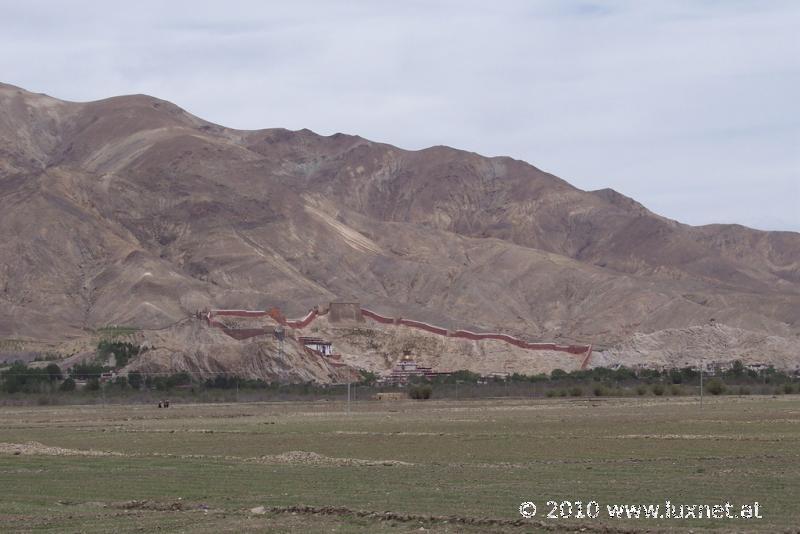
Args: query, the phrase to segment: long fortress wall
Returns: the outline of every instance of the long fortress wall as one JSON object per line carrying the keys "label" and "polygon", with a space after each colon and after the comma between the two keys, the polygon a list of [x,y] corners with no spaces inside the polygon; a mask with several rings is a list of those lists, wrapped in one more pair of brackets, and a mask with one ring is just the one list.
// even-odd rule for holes
{"label": "long fortress wall", "polygon": [[[582,358],[580,368],[584,369],[588,366],[592,353],[592,345],[562,345],[554,343],[531,342],[503,333],[478,333],[465,330],[457,330],[451,331],[445,328],[427,323],[398,317],[387,317],[365,308],[360,308],[361,317],[386,325],[404,326],[426,331],[440,336],[465,339],[474,341],[489,340],[501,341],[526,350],[543,350],[563,352]],[[309,311],[307,315],[301,319],[290,320],[285,318],[278,309],[274,308],[270,310],[225,310],[217,309],[206,312],[203,316],[210,326],[220,328],[227,334],[237,339],[244,339],[260,335],[270,334],[275,330],[271,328],[255,329],[232,329],[213,318],[217,316],[226,316],[246,318],[270,317],[282,326],[295,329],[302,329],[308,327],[317,317],[328,314],[330,307],[322,312],[316,307]],[[337,315],[333,313],[332,319]],[[332,302],[331,307],[336,305]]]}

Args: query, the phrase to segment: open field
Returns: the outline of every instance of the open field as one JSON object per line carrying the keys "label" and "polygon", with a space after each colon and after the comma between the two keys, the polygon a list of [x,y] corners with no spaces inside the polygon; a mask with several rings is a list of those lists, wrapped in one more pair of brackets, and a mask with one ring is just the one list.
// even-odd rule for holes
{"label": "open field", "polygon": [[[8,407],[0,410],[0,524],[3,531],[137,532],[154,530],[204,532],[276,531],[339,532],[529,532],[542,530],[629,531],[645,530],[792,531],[800,524],[800,397],[722,397],[709,399],[701,412],[694,398],[501,400],[355,403],[349,416],[340,402],[177,405],[165,410],[143,405]],[[760,503],[763,519],[623,520],[607,518],[606,504],[662,503],[666,500],[685,504]],[[598,501],[601,513],[597,519],[547,519],[547,500]],[[523,520],[516,510],[523,500],[538,504],[537,518]],[[263,514],[250,511],[263,505]]]}

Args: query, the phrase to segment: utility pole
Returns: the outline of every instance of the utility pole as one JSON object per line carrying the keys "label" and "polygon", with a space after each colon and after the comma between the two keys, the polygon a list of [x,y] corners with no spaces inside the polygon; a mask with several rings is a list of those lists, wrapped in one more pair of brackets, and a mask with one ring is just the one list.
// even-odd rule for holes
{"label": "utility pole", "polygon": [[703,406],[703,371],[704,363],[702,359],[701,358],[700,373],[700,407],[702,410]]}

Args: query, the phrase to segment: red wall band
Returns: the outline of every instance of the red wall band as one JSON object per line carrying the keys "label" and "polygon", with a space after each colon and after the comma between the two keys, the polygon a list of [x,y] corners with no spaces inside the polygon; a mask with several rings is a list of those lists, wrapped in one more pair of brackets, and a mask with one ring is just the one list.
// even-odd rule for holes
{"label": "red wall band", "polygon": [[[592,345],[558,345],[554,343],[532,343],[503,333],[479,333],[463,330],[450,331],[444,328],[422,322],[407,319],[386,317],[365,308],[360,309],[362,316],[382,324],[401,325],[422,330],[442,336],[466,339],[476,341],[491,339],[505,342],[526,350],[544,350],[557,351],[583,357],[580,368],[584,369],[588,366],[592,353]],[[319,312],[317,308],[313,308],[304,318],[297,320],[287,320],[277,308],[267,311],[235,310],[212,310],[205,314],[205,318],[210,326],[220,328],[228,335],[240,340],[271,333],[271,330],[257,328],[245,329],[237,329],[228,327],[218,321],[214,320],[214,316],[230,316],[246,318],[253,318],[269,316],[281,325],[296,329],[303,329],[313,322],[317,317],[326,314]]]}

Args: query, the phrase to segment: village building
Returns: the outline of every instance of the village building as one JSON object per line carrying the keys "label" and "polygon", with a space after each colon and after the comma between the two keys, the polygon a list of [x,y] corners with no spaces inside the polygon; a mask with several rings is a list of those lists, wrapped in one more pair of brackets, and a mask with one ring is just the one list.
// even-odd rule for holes
{"label": "village building", "polygon": [[304,336],[299,338],[300,343],[304,346],[324,356],[331,356],[334,354],[333,350],[332,343],[317,337],[306,337]]}
{"label": "village building", "polygon": [[407,350],[399,361],[395,365],[389,375],[383,378],[380,382],[384,384],[391,384],[393,385],[406,384],[410,378],[420,376],[428,378],[433,378],[439,374],[430,367],[422,366],[418,364]]}

